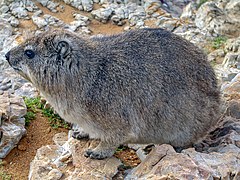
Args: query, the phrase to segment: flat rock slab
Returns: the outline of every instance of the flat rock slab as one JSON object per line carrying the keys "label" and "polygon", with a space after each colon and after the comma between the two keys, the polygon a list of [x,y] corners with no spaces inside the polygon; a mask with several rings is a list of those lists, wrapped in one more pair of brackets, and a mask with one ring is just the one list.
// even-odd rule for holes
{"label": "flat rock slab", "polygon": [[127,180],[134,179],[183,179],[231,179],[240,179],[240,159],[239,161],[240,156],[239,152],[213,153],[208,154],[204,153],[197,152],[193,149],[189,149],[185,150],[181,153],[176,153],[172,146],[163,144],[165,145],[156,146],[143,162],[130,173],[126,178]]}
{"label": "flat rock slab", "polygon": [[[84,157],[84,150],[90,147],[97,145],[98,141],[86,140],[76,140],[72,138],[66,141],[67,136],[65,133],[65,137],[62,132],[61,134],[56,134],[54,138],[57,145],[53,145],[45,146],[39,149],[34,159],[31,163],[30,168],[29,179],[32,180],[53,179],[54,180],[62,179],[67,180],[87,179],[91,180],[100,179],[111,179],[118,171],[118,167],[122,164],[117,158],[113,157],[107,159],[101,160],[95,160]],[[64,141],[65,139],[65,144],[61,145]]]}
{"label": "flat rock slab", "polygon": [[150,179],[216,179],[240,179],[240,119],[232,118],[234,117],[227,116],[219,124],[215,130],[209,133],[202,142],[196,144],[197,151],[193,148],[191,148],[184,150],[180,153],[178,153],[174,150],[172,146],[164,144],[159,146],[155,147],[141,164],[132,170],[125,179],[128,180],[137,179],[141,180]]}

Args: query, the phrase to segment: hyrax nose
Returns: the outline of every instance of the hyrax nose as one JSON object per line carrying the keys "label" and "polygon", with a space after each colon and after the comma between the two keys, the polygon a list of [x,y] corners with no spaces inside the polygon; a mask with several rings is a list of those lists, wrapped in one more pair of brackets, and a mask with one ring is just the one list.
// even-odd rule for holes
{"label": "hyrax nose", "polygon": [[6,53],[5,56],[6,60],[9,61],[10,55],[10,51]]}

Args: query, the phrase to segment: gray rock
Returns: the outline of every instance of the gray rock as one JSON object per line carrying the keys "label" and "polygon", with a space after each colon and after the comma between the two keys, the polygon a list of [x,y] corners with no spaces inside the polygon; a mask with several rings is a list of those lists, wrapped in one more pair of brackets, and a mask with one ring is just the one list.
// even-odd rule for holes
{"label": "gray rock", "polygon": [[227,96],[240,97],[240,71],[231,81],[229,84],[225,85],[224,89],[222,89],[224,95]]}
{"label": "gray rock", "polygon": [[46,13],[43,17],[49,26],[50,25],[56,27],[64,27],[66,24],[61,20],[53,16],[47,14]]}
{"label": "gray rock", "polygon": [[49,0],[37,0],[42,6],[46,7],[48,4]]}
{"label": "gray rock", "polygon": [[0,8],[0,12],[3,13],[7,13],[9,11],[9,7],[5,5],[2,5]]}
{"label": "gray rock", "polygon": [[224,58],[225,54],[224,50],[222,49],[218,49],[208,54],[208,60],[209,62],[214,61],[215,61],[220,58]]}
{"label": "gray rock", "polygon": [[145,12],[149,15],[151,15],[158,10],[159,10],[159,9],[161,6],[161,2],[158,0],[145,0],[144,6]]}
{"label": "gray rock", "polygon": [[19,23],[20,23],[18,19],[13,16],[9,19],[10,21],[11,26],[16,27],[18,27]]}
{"label": "gray rock", "polygon": [[198,152],[191,148],[184,150],[180,153],[176,153],[174,149],[170,145],[166,145],[156,146],[144,160],[126,176],[125,180],[136,179],[142,180],[145,179],[214,179],[240,179],[240,165],[239,167],[240,147],[239,145],[240,141],[240,122],[233,118],[226,117],[222,124],[214,131],[210,133],[208,137],[204,141],[201,147],[199,143],[199,148],[204,152]]}
{"label": "gray rock", "polygon": [[141,7],[139,6],[133,13],[129,12],[129,16],[128,18],[130,26],[135,26],[139,21],[143,21],[145,19],[146,15],[145,11],[144,11],[143,7]]}
{"label": "gray rock", "polygon": [[35,25],[37,25],[38,28],[42,28],[48,25],[48,23],[44,18],[36,16],[32,16],[32,20]]}
{"label": "gray rock", "polygon": [[185,20],[194,20],[196,16],[195,14],[196,12],[196,8],[197,10],[196,3],[194,2],[189,3],[185,8],[184,8],[182,13],[180,17],[180,19]]}
{"label": "gray rock", "polygon": [[227,111],[227,115],[228,115],[237,119],[240,119],[240,101],[235,100],[231,100],[228,105]]}
{"label": "gray rock", "polygon": [[114,11],[110,8],[99,8],[101,9],[94,10],[91,12],[92,16],[97,20],[104,23],[108,23],[107,22],[110,18],[113,12]]}
{"label": "gray rock", "polygon": [[232,67],[240,69],[240,54],[238,53],[227,53],[222,64],[224,68]]}
{"label": "gray rock", "polygon": [[80,14],[74,13],[73,16],[76,20],[80,20],[86,22],[86,23],[89,22],[89,18],[86,16]]}
{"label": "gray rock", "polygon": [[3,136],[1,140],[0,149],[0,158],[5,158],[9,152],[13,149],[22,137],[26,132],[25,127],[25,120],[23,117],[26,113],[26,107],[24,102],[22,98],[8,93],[8,91],[6,91],[1,95],[0,96],[0,116],[2,123],[1,129],[3,133]]}
{"label": "gray rock", "polygon": [[72,21],[68,26],[67,24],[66,28],[72,31],[75,31],[80,27],[86,26],[88,24],[86,22],[79,20],[75,21]]}
{"label": "gray rock", "polygon": [[215,2],[212,1],[204,3],[204,4],[200,7],[196,13],[196,17],[195,22],[197,27],[208,32],[209,33],[213,35],[239,35],[239,31],[238,30],[240,27],[240,23],[235,21],[231,18],[221,9],[216,6]]}
{"label": "gray rock", "polygon": [[83,10],[88,12],[92,10],[93,8],[93,1],[91,0],[82,0],[82,2]]}
{"label": "gray rock", "polygon": [[53,169],[49,171],[51,172],[48,173],[48,180],[57,180],[61,179],[61,178],[63,175],[63,173],[57,169]]}
{"label": "gray rock", "polygon": [[240,20],[240,1],[238,0],[231,0],[226,4],[225,9],[225,10],[228,15],[233,21],[237,21],[239,24]]}
{"label": "gray rock", "polygon": [[15,5],[13,5],[11,9],[10,7],[11,11],[11,12],[15,17],[20,18],[29,19],[27,11],[24,7],[20,6],[17,4]]}
{"label": "gray rock", "polygon": [[60,4],[56,3],[52,2],[54,1],[49,1],[47,5],[47,8],[51,11],[55,13],[59,11],[56,9],[59,5]]}
{"label": "gray rock", "polygon": [[235,53],[238,52],[240,53],[240,37],[236,38],[227,40],[226,44],[225,45],[225,51],[228,52],[228,51],[235,52]]}

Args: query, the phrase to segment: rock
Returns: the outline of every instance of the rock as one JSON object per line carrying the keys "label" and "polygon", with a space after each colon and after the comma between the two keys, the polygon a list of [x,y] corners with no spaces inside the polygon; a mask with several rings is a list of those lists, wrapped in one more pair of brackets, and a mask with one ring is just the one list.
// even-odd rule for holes
{"label": "rock", "polygon": [[195,13],[196,15],[196,8],[197,10],[196,3],[194,2],[190,2],[183,10],[182,15],[181,13],[180,19],[185,20],[194,20],[196,16]]}
{"label": "rock", "polygon": [[[142,162],[127,175],[126,180],[135,179],[207,179],[240,179],[240,168],[239,164],[240,150],[240,123],[239,119],[234,118],[226,116],[217,126],[215,130],[211,132],[205,137],[203,141],[195,145],[197,151],[193,148],[189,148],[184,150],[180,153],[176,153],[172,146],[164,144],[159,146],[156,146]],[[239,113],[239,108],[234,110]],[[236,104],[234,101],[234,107]],[[238,99],[238,103],[240,102]]]}
{"label": "rock", "polygon": [[36,24],[38,28],[42,28],[46,26],[48,23],[44,18],[36,16],[32,16],[32,20],[34,24]]}
{"label": "rock", "polygon": [[11,12],[15,17],[20,18],[29,19],[27,11],[23,6],[20,6],[23,4],[19,4],[17,1],[16,3],[12,3],[10,7]]}
{"label": "rock", "polygon": [[238,73],[231,81],[229,84],[225,85],[224,89],[223,87],[222,90],[225,96],[230,96],[239,97],[240,99],[240,73]]}
{"label": "rock", "polygon": [[50,25],[56,27],[65,27],[66,25],[66,23],[65,23],[61,20],[53,16],[46,14],[44,15],[43,16],[43,17],[49,26]]}
{"label": "rock", "polygon": [[129,16],[128,18],[130,26],[134,26],[140,21],[145,20],[143,19],[147,16],[146,15],[144,8],[140,6],[138,6],[134,12],[129,12]]}
{"label": "rock", "polygon": [[33,161],[30,163],[29,178],[27,179],[32,180],[38,180],[47,179],[52,177],[51,170],[55,169],[55,168],[51,166],[55,165],[50,162],[51,160],[53,161],[58,158],[56,157],[61,154],[62,150],[60,152],[58,146],[54,145],[49,146],[45,146],[38,149]]}
{"label": "rock", "polygon": [[111,18],[111,21],[115,24],[121,26],[124,24],[125,24],[124,18],[125,19],[127,19],[129,14],[128,15],[128,10],[126,9],[122,6],[116,9],[114,9],[114,14]]}
{"label": "rock", "polygon": [[48,180],[57,180],[61,179],[61,178],[63,175],[64,174],[60,171],[56,169],[52,169],[48,174]]}
{"label": "rock", "polygon": [[226,52],[230,51],[235,53],[238,52],[240,53],[240,37],[236,38],[227,40],[226,44],[225,45],[225,50]]}
{"label": "rock", "polygon": [[67,4],[69,4],[74,7],[80,10],[83,10],[82,1],[80,0],[65,0],[63,1]]}
{"label": "rock", "polygon": [[227,110],[227,115],[228,115],[237,119],[240,119],[240,101],[238,100],[231,100],[229,103]]}
{"label": "rock", "polygon": [[238,53],[230,53],[226,54],[225,58],[222,64],[224,68],[227,68],[232,67],[240,69],[240,54]]}
{"label": "rock", "polygon": [[[227,116],[230,115],[236,115],[234,110],[235,110],[239,107],[230,107],[233,105],[226,105],[228,106],[226,115],[221,120],[216,127],[216,128],[206,135],[206,137],[201,142],[194,144],[195,148],[198,152],[207,153],[205,154],[213,153],[217,153],[215,154],[222,153],[220,154],[227,152],[225,153],[232,152],[233,149],[234,154],[235,153],[240,152],[240,145],[239,147],[240,139],[240,121],[234,117]],[[239,102],[239,98],[237,101]],[[236,101],[233,103],[236,105],[235,103]]]}
{"label": "rock", "polygon": [[162,5],[161,6],[162,9],[169,13],[174,17],[179,17],[182,13],[183,7],[184,7],[190,2],[192,1],[186,0],[177,0],[175,1],[161,1]]}
{"label": "rock", "polygon": [[60,5],[57,3],[52,2],[54,1],[49,1],[47,5],[47,8],[51,11],[55,13],[58,12],[57,7]]}
{"label": "rock", "polygon": [[219,61],[219,59],[223,59],[225,55],[225,53],[223,49],[218,49],[208,54],[208,61],[211,62],[216,61],[214,62]]}
{"label": "rock", "polygon": [[26,107],[24,102],[22,98],[15,95],[10,94],[6,91],[1,95],[0,96],[0,116],[2,123],[1,129],[3,133],[3,136],[1,140],[0,149],[0,158],[5,158],[6,156],[15,146],[26,132],[25,127],[25,120],[23,117],[26,113]]}
{"label": "rock", "polygon": [[233,35],[237,36],[239,35],[239,31],[238,30],[240,27],[240,23],[232,20],[223,10],[216,6],[215,2],[212,1],[204,3],[204,4],[200,7],[196,13],[196,17],[195,21],[196,25],[198,28],[208,32],[208,33],[218,35]]}
{"label": "rock", "polygon": [[103,23],[107,23],[108,19],[109,20],[111,15],[113,11],[111,8],[107,8],[103,9],[105,8],[99,8],[101,9],[94,10],[91,12],[92,16],[97,20]]}
{"label": "rock", "polygon": [[18,150],[22,151],[26,151],[27,147],[24,145],[19,145],[17,146]]}
{"label": "rock", "polygon": [[[67,179],[110,179],[116,174],[118,170],[118,166],[122,163],[114,157],[102,160],[94,160],[84,157],[84,149],[86,149],[90,146],[94,146],[98,143],[96,141],[84,140],[77,140],[70,138],[66,143],[60,146],[60,144],[56,145],[51,145],[45,146],[37,150],[37,153],[34,159],[31,163],[29,175],[29,180],[52,179],[60,179],[63,175],[64,171],[64,178]],[[56,135],[58,138],[58,142],[64,141],[68,137],[62,134],[60,135]],[[72,161],[73,166],[68,163]]]}
{"label": "rock", "polygon": [[2,5],[0,8],[0,12],[3,13],[7,13],[9,11],[9,7],[5,5]]}
{"label": "rock", "polygon": [[70,148],[72,153],[73,161],[73,165],[76,167],[75,170],[71,176],[71,179],[80,179],[78,178],[85,179],[110,179],[117,173],[117,169],[121,164],[121,163],[117,158],[113,157],[99,161],[100,160],[95,160],[87,158],[87,159],[83,156],[84,150],[88,148],[88,146],[92,147],[96,146],[97,142],[93,141],[86,141],[83,140],[75,142],[73,141]]}
{"label": "rock", "polygon": [[50,0],[37,0],[42,6],[46,7],[49,1]]}
{"label": "rock", "polygon": [[16,27],[18,26],[20,22],[19,21],[18,19],[13,16],[9,19],[10,21],[11,26]]}
{"label": "rock", "polygon": [[149,15],[151,15],[158,10],[159,10],[159,9],[161,6],[161,2],[157,0],[145,0],[144,6],[145,10],[145,12]]}
{"label": "rock", "polygon": [[0,23],[0,38],[1,36],[0,41],[0,50],[4,49],[3,48],[3,44],[6,38],[12,35],[13,31],[11,26],[8,22],[4,21],[1,20]]}
{"label": "rock", "polygon": [[80,20],[85,22],[85,23],[89,22],[89,18],[86,16],[81,15],[81,14],[74,13],[73,16],[76,20]]}
{"label": "rock", "polygon": [[66,142],[68,139],[67,140],[68,137],[66,133],[64,132],[56,134],[55,134],[53,138],[54,143],[59,146],[63,146]]}
{"label": "rock", "polygon": [[91,0],[82,0],[82,2],[83,10],[88,12],[92,10],[93,8],[93,1]]}
{"label": "rock", "polygon": [[238,0],[231,0],[226,4],[225,9],[225,10],[229,17],[235,21],[239,23],[240,21],[239,16],[240,18],[240,1]]}

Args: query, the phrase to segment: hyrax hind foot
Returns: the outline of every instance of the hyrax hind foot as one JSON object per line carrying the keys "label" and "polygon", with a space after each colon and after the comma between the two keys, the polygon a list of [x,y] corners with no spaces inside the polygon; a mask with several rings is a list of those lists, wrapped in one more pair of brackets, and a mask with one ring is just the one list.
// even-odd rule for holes
{"label": "hyrax hind foot", "polygon": [[110,157],[114,154],[116,147],[109,147],[109,144],[107,147],[106,143],[100,142],[100,143],[97,147],[93,149],[89,149],[85,151],[84,156],[87,157],[91,158],[92,159],[104,159],[108,157]]}
{"label": "hyrax hind foot", "polygon": [[74,124],[72,128],[73,132],[72,137],[79,140],[85,138],[89,138],[89,134],[84,132],[78,125]]}

